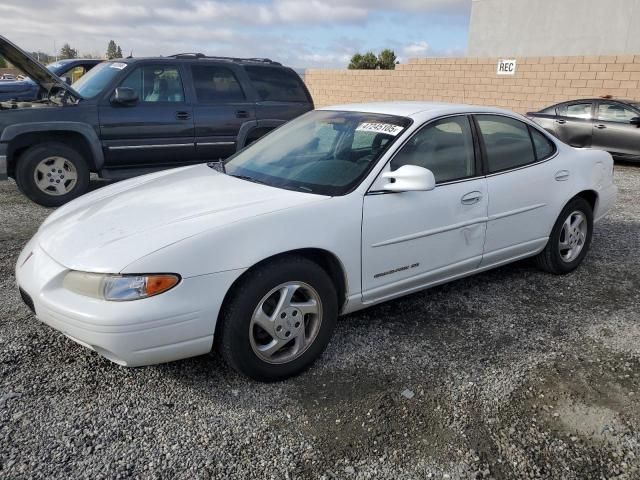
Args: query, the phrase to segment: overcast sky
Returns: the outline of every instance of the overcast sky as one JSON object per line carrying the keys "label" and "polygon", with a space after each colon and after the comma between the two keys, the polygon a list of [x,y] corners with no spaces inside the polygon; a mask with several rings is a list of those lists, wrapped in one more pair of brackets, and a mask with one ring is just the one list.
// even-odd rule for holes
{"label": "overcast sky", "polygon": [[354,52],[392,48],[401,59],[418,56],[463,55],[466,47],[471,0],[238,0],[234,1],[184,0],[0,0],[0,33],[28,51],[39,50],[51,53],[66,42],[83,53],[104,54],[108,41],[113,38],[122,48],[126,56],[131,50],[135,56],[164,55],[180,52],[201,52],[213,55],[268,57],[294,67],[344,67]]}

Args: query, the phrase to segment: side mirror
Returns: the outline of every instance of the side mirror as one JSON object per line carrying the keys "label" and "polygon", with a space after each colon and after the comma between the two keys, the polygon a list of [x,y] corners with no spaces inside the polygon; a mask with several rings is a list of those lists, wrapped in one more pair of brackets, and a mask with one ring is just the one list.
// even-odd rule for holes
{"label": "side mirror", "polygon": [[112,103],[123,105],[131,105],[135,104],[138,100],[138,96],[135,90],[131,88],[125,87],[117,87],[115,90],[111,100]]}
{"label": "side mirror", "polygon": [[636,126],[640,127],[640,117],[632,117],[629,123]]}
{"label": "side mirror", "polygon": [[383,186],[383,190],[393,192],[420,191],[429,191],[434,189],[436,185],[435,177],[431,171],[425,168],[414,165],[405,165],[394,171],[384,173],[381,177],[389,180],[389,182]]}

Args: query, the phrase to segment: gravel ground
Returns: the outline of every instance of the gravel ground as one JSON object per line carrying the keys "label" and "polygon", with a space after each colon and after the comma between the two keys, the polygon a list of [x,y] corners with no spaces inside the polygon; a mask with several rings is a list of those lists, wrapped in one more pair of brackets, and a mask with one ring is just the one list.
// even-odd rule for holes
{"label": "gravel ground", "polygon": [[592,250],[580,270],[566,277],[548,276],[523,262],[387,303],[340,319],[334,338],[324,356],[308,373],[287,382],[265,385],[242,379],[212,355],[154,367],[126,369],[110,363],[36,321],[20,301],[14,285],[13,268],[20,249],[49,212],[22,198],[13,184],[0,183],[0,478],[218,478],[222,479],[365,478],[380,479],[469,478],[640,479],[640,167],[619,165],[615,170],[620,193],[617,209],[596,228]]}

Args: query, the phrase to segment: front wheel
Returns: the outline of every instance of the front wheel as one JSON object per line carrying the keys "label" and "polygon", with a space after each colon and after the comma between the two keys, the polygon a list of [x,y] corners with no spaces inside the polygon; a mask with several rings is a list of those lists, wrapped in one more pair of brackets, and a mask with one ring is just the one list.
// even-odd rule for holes
{"label": "front wheel", "polygon": [[333,283],[327,273],[316,263],[301,257],[289,257],[276,260],[258,267],[247,275],[234,290],[224,307],[221,316],[217,342],[222,355],[227,363],[242,374],[259,381],[275,381],[293,376],[305,370],[321,355],[329,341],[335,325],[338,311],[337,296]]}
{"label": "front wheel", "polygon": [[591,244],[593,229],[593,212],[590,204],[584,198],[576,197],[565,206],[555,224],[546,247],[536,258],[536,262],[539,268],[552,274],[566,274],[576,269],[583,260],[587,253]]}
{"label": "front wheel", "polygon": [[31,147],[20,156],[16,169],[16,182],[21,191],[29,198],[40,205],[47,207],[56,207],[64,204],[86,192],[89,185],[90,173],[86,163],[79,152],[63,143],[53,142],[48,142]]}

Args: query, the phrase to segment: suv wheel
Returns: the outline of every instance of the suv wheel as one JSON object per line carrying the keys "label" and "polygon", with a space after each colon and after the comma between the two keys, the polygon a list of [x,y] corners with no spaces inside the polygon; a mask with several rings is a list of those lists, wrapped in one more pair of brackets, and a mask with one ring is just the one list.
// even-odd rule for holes
{"label": "suv wheel", "polygon": [[28,198],[45,207],[57,207],[85,193],[89,185],[90,173],[87,165],[78,151],[64,144],[55,142],[50,142],[32,146],[21,155],[16,168],[16,181],[19,188]]}
{"label": "suv wheel", "polygon": [[220,319],[217,342],[223,357],[227,363],[242,374],[259,381],[274,381],[288,378],[305,370],[319,357],[328,344],[336,322],[338,311],[337,295],[333,284],[327,273],[315,263],[299,256],[279,259],[259,267],[245,278],[226,304]]}

